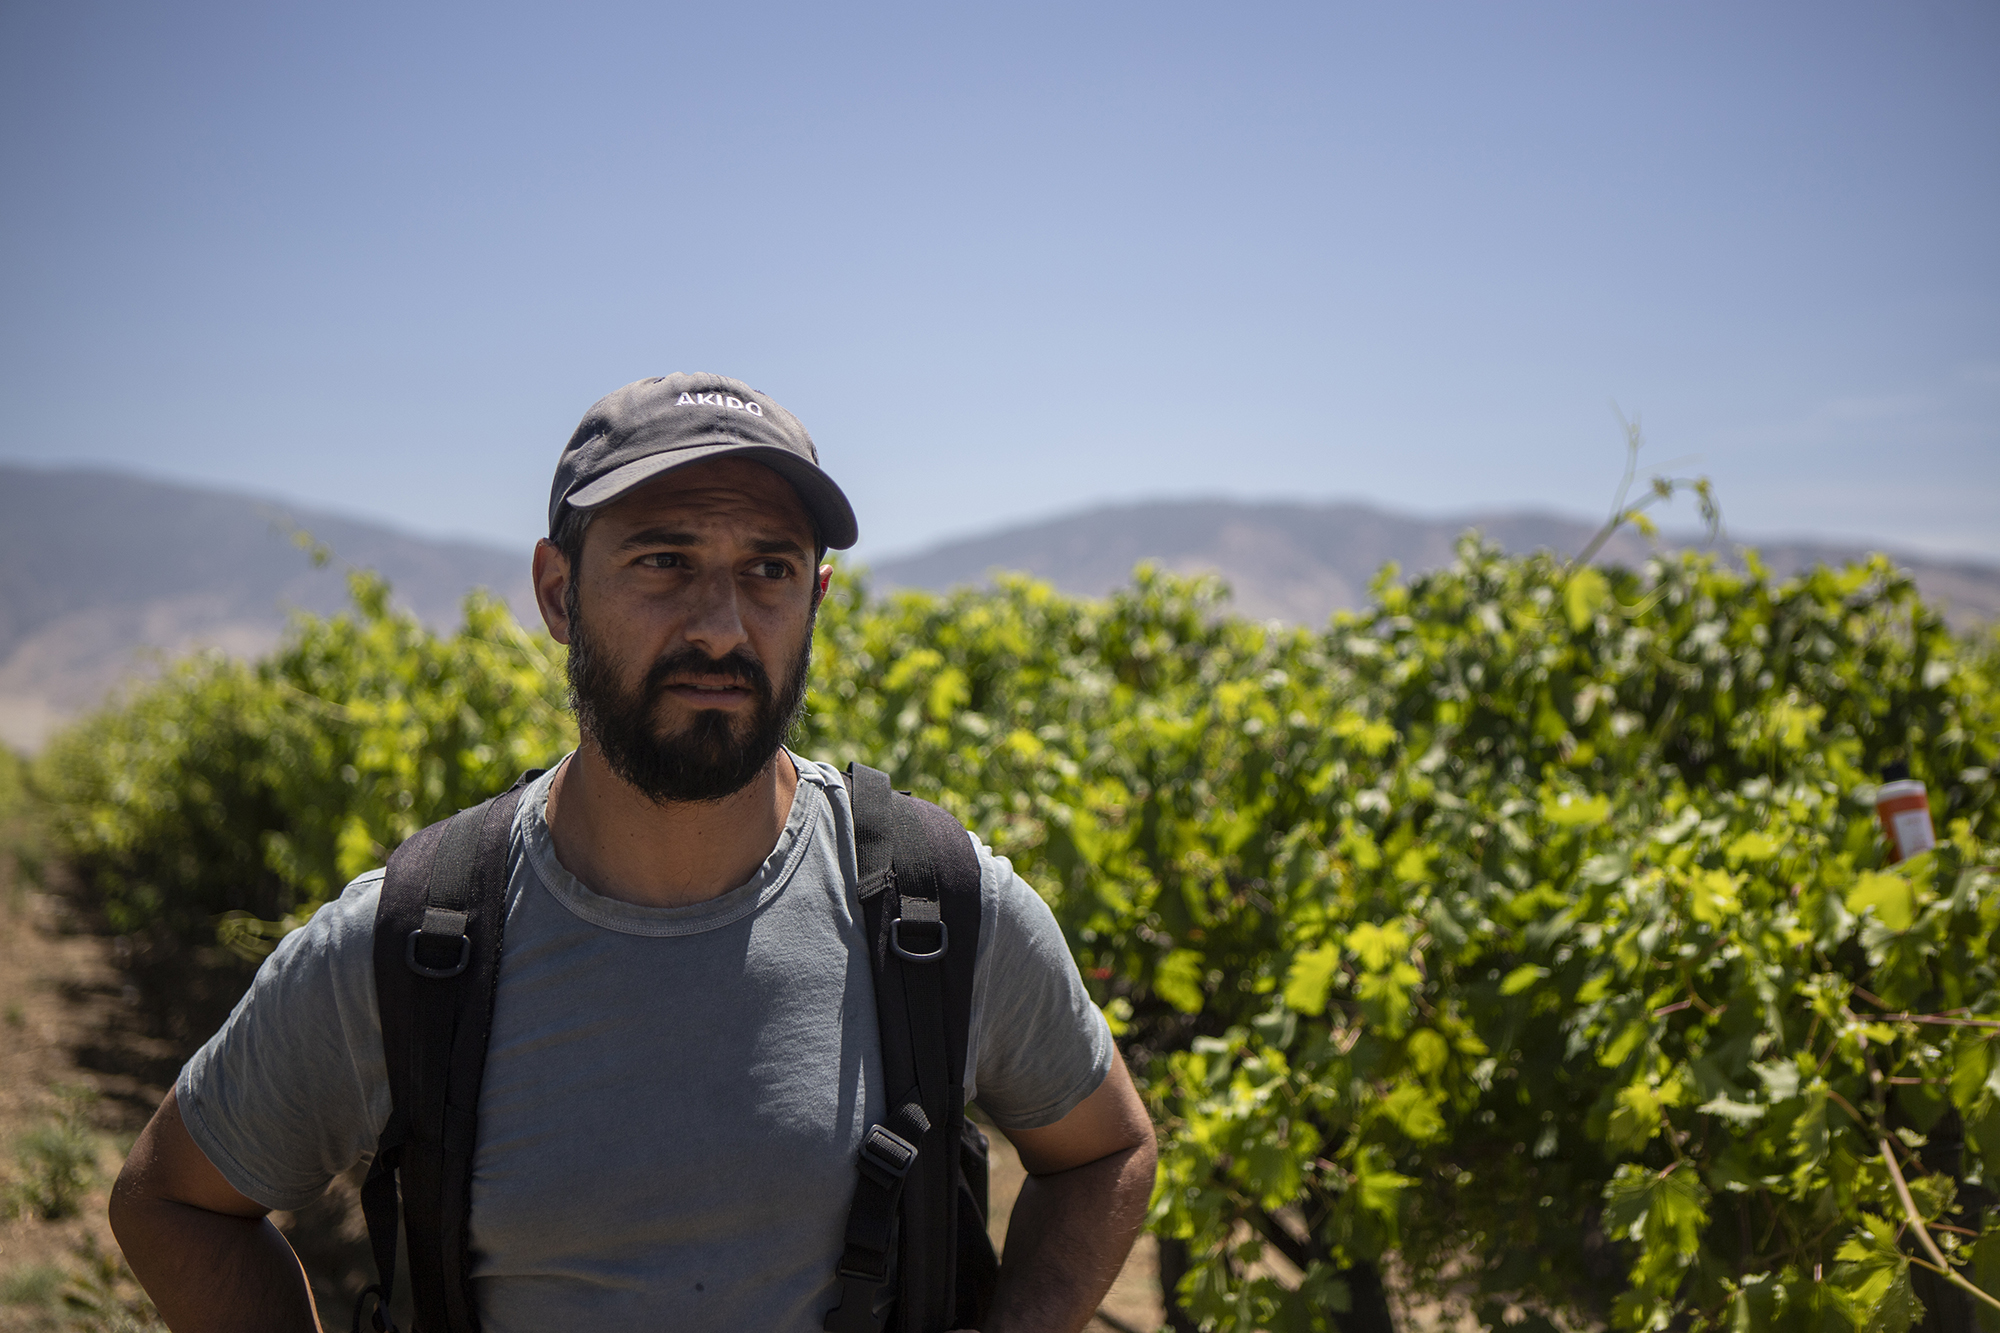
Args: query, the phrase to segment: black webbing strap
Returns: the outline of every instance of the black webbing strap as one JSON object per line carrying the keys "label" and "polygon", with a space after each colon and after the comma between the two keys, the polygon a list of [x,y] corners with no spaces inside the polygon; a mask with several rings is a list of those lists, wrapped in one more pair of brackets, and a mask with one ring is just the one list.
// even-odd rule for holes
{"label": "black webbing strap", "polygon": [[[881,1333],[896,1296],[889,1282],[901,1204],[911,1171],[922,1157],[922,1142],[930,1122],[921,1105],[907,1059],[886,1036],[893,1028],[880,1012],[887,996],[883,963],[887,933],[897,919],[893,835],[887,812],[894,795],[886,775],[862,765],[851,765],[846,773],[855,828],[858,885],[875,984],[886,1087],[911,1091],[895,1101],[896,1140],[910,1151],[892,1180],[884,1181],[872,1152],[883,1126],[874,1127],[865,1138],[858,1163],[859,1176],[836,1272],[842,1289],[840,1304],[827,1314],[823,1326],[830,1333]],[[894,995],[900,1007],[899,986]]]}
{"label": "black webbing strap", "polygon": [[[899,1109],[865,1139],[840,1265],[841,1303],[825,1317],[828,1333],[880,1333],[892,1314],[897,1333],[930,1333],[962,1325],[958,1314],[969,1305],[956,1290],[964,1063],[979,922],[979,869],[964,829],[940,808],[892,791],[886,775],[857,763],[847,773],[855,825],[858,883],[874,976],[885,1087],[910,1090],[890,1103]],[[879,1154],[889,1130],[900,1171],[887,1172]]]}
{"label": "black webbing strap", "polygon": [[398,1228],[396,1174],[401,1146],[400,1128],[394,1114],[380,1138],[361,1192],[362,1209],[379,1280],[365,1288],[357,1297],[353,1310],[351,1333],[361,1333],[363,1316],[371,1296],[375,1299],[369,1326],[378,1333],[395,1333],[395,1325],[387,1312],[394,1288]]}
{"label": "black webbing strap", "polygon": [[914,1080],[922,1107],[939,1132],[927,1137],[928,1158],[920,1163],[920,1187],[905,1196],[902,1220],[910,1238],[900,1251],[899,1328],[945,1331],[950,1325],[956,1225],[956,1127],[962,1115],[962,1090],[956,1103],[951,1094],[942,980],[943,964],[949,953],[949,930],[942,920],[940,869],[908,797],[890,802],[891,829],[897,854],[890,887],[899,897],[888,933],[889,955],[882,972],[899,976]]}
{"label": "black webbing strap", "polygon": [[388,1307],[394,1291],[398,1193],[407,1230],[415,1329],[423,1333],[475,1333],[479,1326],[471,1295],[467,1236],[474,1129],[502,942],[509,842],[521,791],[540,770],[524,775],[508,792],[420,831],[392,853],[381,891],[374,937],[375,981],[393,1107],[362,1190],[362,1205],[380,1280],[356,1301],[352,1330],[360,1333],[363,1310],[374,1296],[371,1325],[379,1333],[394,1333]]}

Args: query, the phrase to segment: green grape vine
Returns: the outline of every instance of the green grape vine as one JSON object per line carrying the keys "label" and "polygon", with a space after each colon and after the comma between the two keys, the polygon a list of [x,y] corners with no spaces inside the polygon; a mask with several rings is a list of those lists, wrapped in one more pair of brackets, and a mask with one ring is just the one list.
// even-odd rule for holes
{"label": "green grape vine", "polygon": [[[1048,895],[1162,1129],[1162,1173],[1152,1212],[1179,1320],[1210,1329],[1374,1329],[1393,1317],[1385,1291],[1511,1328],[1902,1330],[1948,1302],[2000,1329],[2000,1220],[1991,1177],[2000,1158],[2000,856],[1995,847],[2000,640],[1956,638],[1886,561],[1780,581],[1688,556],[1615,571],[1503,555],[1468,538],[1451,567],[1403,583],[1385,573],[1368,608],[1315,631],[1254,624],[1224,615],[1218,587],[1145,570],[1108,601],[1072,600],[1024,579],[939,598],[838,583],[820,610],[813,687],[795,747],[818,758],[867,760],[952,809]],[[226,942],[254,954],[410,833],[571,745],[556,648],[476,598],[457,634],[434,635],[390,609],[385,587],[362,577],[352,614],[302,622],[264,663],[193,662],[61,738],[37,765],[65,850],[121,928]],[[1929,785],[1937,850],[1891,865],[1871,813],[1874,781],[1892,761]]]}

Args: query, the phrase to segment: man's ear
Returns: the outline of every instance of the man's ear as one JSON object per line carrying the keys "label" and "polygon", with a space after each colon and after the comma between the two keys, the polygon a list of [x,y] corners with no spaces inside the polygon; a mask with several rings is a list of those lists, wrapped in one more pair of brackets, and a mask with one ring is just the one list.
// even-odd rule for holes
{"label": "man's ear", "polygon": [[532,577],[538,609],[551,637],[560,644],[568,645],[570,641],[566,594],[572,572],[568,560],[554,543],[545,538],[537,541],[533,556]]}

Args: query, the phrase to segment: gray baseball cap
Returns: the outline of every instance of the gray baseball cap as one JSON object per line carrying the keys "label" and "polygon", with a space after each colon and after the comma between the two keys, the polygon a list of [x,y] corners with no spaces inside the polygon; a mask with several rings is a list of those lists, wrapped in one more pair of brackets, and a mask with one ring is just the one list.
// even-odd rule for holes
{"label": "gray baseball cap", "polygon": [[548,515],[552,537],[565,506],[579,510],[597,509],[674,468],[722,456],[742,456],[767,466],[789,480],[814,522],[819,540],[831,549],[849,549],[859,537],[852,506],[834,481],[819,467],[815,444],[798,420],[768,397],[733,379],[708,373],[679,373],[634,382],[600,399],[586,414],[560,456],[553,482]]}

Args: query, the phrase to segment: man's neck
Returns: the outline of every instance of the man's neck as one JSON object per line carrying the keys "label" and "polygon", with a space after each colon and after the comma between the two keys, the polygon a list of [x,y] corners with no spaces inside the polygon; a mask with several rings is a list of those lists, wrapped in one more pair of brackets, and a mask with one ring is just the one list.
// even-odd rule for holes
{"label": "man's neck", "polygon": [[615,775],[587,737],[551,783],[546,815],[559,862],[582,883],[600,896],[644,906],[686,906],[712,899],[747,881],[771,852],[790,815],[799,775],[782,747],[748,785],[730,796],[714,802],[656,804]]}

